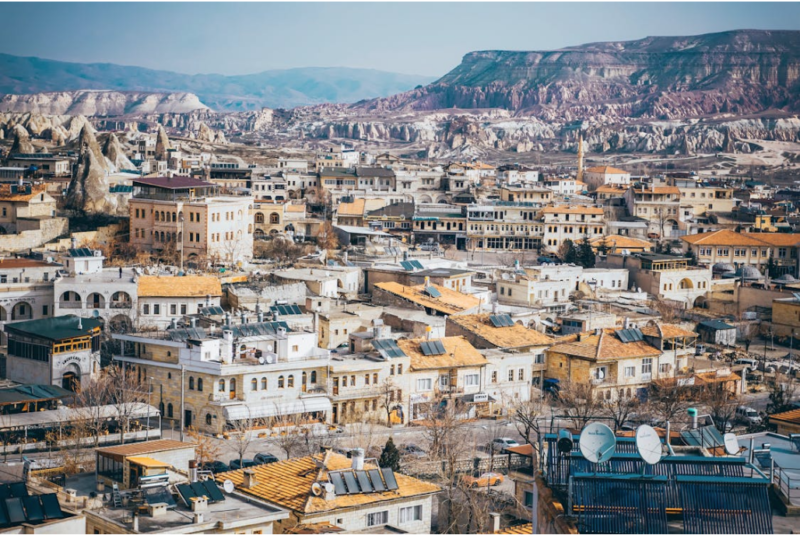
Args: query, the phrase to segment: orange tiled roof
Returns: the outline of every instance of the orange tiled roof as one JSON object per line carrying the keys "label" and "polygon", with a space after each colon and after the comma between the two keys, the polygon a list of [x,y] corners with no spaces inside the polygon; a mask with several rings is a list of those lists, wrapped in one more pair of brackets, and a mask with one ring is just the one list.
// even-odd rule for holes
{"label": "orange tiled roof", "polygon": [[[255,474],[257,484],[250,489],[243,487],[244,477],[243,470],[226,472],[217,476],[218,481],[231,480],[240,492],[266,501],[302,514],[311,514],[372,505],[401,498],[429,495],[440,491],[440,486],[395,472],[398,487],[397,491],[390,491],[343,495],[337,495],[331,500],[325,500],[324,496],[312,495],[311,488],[315,482],[328,483],[328,471],[349,469],[352,461],[339,453],[329,452],[324,455],[319,455],[295,458],[250,468]],[[365,468],[375,468],[374,464],[365,464]],[[318,461],[322,461],[322,466],[318,466]]]}
{"label": "orange tiled roof", "polygon": [[46,186],[41,184],[33,185],[32,188],[31,193],[11,193],[11,184],[0,185],[0,201],[9,202],[22,202],[29,201],[34,197],[46,191]]}
{"label": "orange tiled roof", "polygon": [[550,337],[517,323],[511,326],[503,327],[495,327],[491,322],[490,318],[491,314],[463,315],[449,316],[448,320],[473,333],[495,346],[503,348],[533,346],[548,346],[553,344],[554,340]]}
{"label": "orange tiled roof", "polygon": [[595,191],[599,193],[613,193],[617,194],[622,195],[627,191],[627,188],[623,188],[608,184],[597,187]]}
{"label": "orange tiled roof", "polygon": [[285,207],[286,212],[296,212],[301,213],[306,211],[306,205],[304,204],[286,204]]}
{"label": "orange tiled roof", "polygon": [[625,343],[620,340],[616,334],[616,329],[603,329],[599,335],[591,334],[573,342],[553,346],[547,351],[583,358],[601,360],[612,360],[629,358],[656,356],[661,355],[661,351],[645,341],[636,341]]}
{"label": "orange tiled roof", "polygon": [[609,235],[611,236],[598,237],[590,240],[590,243],[595,249],[605,242],[606,246],[610,248],[625,249],[641,249],[648,251],[652,249],[652,245],[649,241],[631,237],[618,235]]}
{"label": "orange tiled roof", "polygon": [[156,276],[143,276],[138,279],[138,297],[204,297],[208,295],[216,297],[222,295],[221,283],[217,278],[208,276],[194,275],[181,276],[183,277],[173,276],[164,277]]}
{"label": "orange tiled roof", "polygon": [[343,529],[333,525],[328,522],[318,522],[320,523],[302,524],[298,524],[284,531],[285,534],[300,535],[312,535],[332,533],[338,533],[344,531]]}
{"label": "orange tiled roof", "polygon": [[796,409],[789,411],[770,415],[769,418],[770,422],[774,422],[777,421],[787,423],[796,424],[800,424],[800,409]]}
{"label": "orange tiled roof", "polygon": [[595,166],[597,167],[592,167],[584,170],[584,172],[596,173],[609,174],[629,174],[629,172],[616,168],[608,166]]}
{"label": "orange tiled roof", "polygon": [[512,527],[511,526],[504,528],[499,531],[493,532],[497,535],[529,535],[533,533],[533,528],[532,523],[528,523],[524,524],[520,524]]}
{"label": "orange tiled roof", "polygon": [[[459,367],[465,367],[482,366],[487,364],[487,359],[462,336],[455,336],[429,340],[424,338],[408,340],[398,340],[397,345],[411,359],[411,369],[416,370],[426,370]],[[429,341],[440,341],[446,352],[441,355],[424,355],[420,348],[420,344]]]}
{"label": "orange tiled roof", "polygon": [[[749,246],[762,247],[778,245],[794,244],[800,242],[800,235],[796,234],[789,234],[741,233],[725,229],[712,232],[683,236],[681,240],[694,245],[725,246],[741,246],[745,247]],[[767,236],[775,236],[775,238],[764,238]],[[777,236],[785,236],[778,239]]]}
{"label": "orange tiled roof", "polygon": [[656,324],[654,325],[649,325],[645,326],[640,329],[644,335],[659,338],[666,339],[682,337],[691,338],[696,338],[698,335],[692,331],[688,331],[677,326],[669,324]]}
{"label": "orange tiled roof", "polygon": [[425,285],[406,286],[396,282],[385,282],[381,283],[376,283],[375,287],[417,304],[443,313],[449,315],[473,308],[480,304],[480,300],[474,296],[468,295],[437,285],[432,284],[430,285],[439,291],[442,297],[434,298],[428,296],[425,292]]}
{"label": "orange tiled roof", "polygon": [[354,202],[342,203],[339,204],[337,210],[337,214],[341,216],[347,215],[350,216],[360,216],[364,214],[365,199],[361,198],[352,200]]}
{"label": "orange tiled roof", "polygon": [[652,187],[645,186],[645,187],[633,190],[637,193],[671,194],[679,194],[680,192],[679,187],[669,186],[660,186]]}
{"label": "orange tiled roof", "polygon": [[195,444],[166,439],[152,441],[128,444],[99,449],[95,451],[119,459],[132,456],[140,456],[165,451],[189,448],[193,448]]}

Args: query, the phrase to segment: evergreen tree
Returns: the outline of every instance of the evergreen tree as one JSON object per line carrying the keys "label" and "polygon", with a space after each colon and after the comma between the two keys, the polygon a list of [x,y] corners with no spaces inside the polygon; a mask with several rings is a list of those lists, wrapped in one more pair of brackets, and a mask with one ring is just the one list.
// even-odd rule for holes
{"label": "evergreen tree", "polygon": [[667,241],[667,242],[664,243],[664,245],[662,249],[662,253],[668,255],[672,254],[672,247],[671,243]]}
{"label": "evergreen tree", "polygon": [[595,266],[596,260],[595,254],[589,241],[588,236],[585,236],[578,246],[578,255],[579,259],[578,262],[585,268],[592,268]]}
{"label": "evergreen tree", "polygon": [[697,259],[691,247],[689,247],[685,256],[685,257],[689,259],[688,263],[691,267],[697,265]]}
{"label": "evergreen tree", "polygon": [[380,467],[387,467],[396,472],[400,470],[400,454],[391,437],[389,437],[382,451],[379,461]]}
{"label": "evergreen tree", "polygon": [[600,243],[598,245],[597,250],[598,254],[603,255],[605,255],[609,252],[610,248],[608,244],[607,237],[604,237]]}
{"label": "evergreen tree", "polygon": [[566,239],[559,248],[559,258],[565,263],[570,264],[578,264],[580,259],[579,260],[579,256],[578,251],[573,241],[569,239]]}
{"label": "evergreen tree", "polygon": [[773,257],[770,256],[766,265],[766,271],[770,278],[775,278],[779,276],[778,271],[778,267]]}

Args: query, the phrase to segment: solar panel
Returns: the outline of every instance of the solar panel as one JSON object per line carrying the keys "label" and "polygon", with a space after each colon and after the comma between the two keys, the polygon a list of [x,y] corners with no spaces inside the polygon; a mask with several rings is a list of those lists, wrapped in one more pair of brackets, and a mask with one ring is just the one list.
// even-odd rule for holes
{"label": "solar panel", "polygon": [[8,498],[12,496],[11,493],[10,486],[6,484],[2,484],[1,486],[0,484],[0,499],[3,499]]}
{"label": "solar panel", "polygon": [[347,471],[343,473],[343,475],[348,490],[348,494],[356,494],[361,492],[361,491],[357,483],[353,472]]}
{"label": "solar panel", "polygon": [[404,270],[409,271],[413,271],[414,269],[414,267],[411,262],[407,261],[403,261],[400,263]]}
{"label": "solar panel", "polygon": [[28,496],[22,499],[25,509],[28,522],[39,522],[45,519],[44,513],[38,496]]}
{"label": "solar panel", "polygon": [[207,480],[203,482],[203,484],[210,495],[210,501],[217,502],[224,501],[225,497],[219,489],[219,488],[213,480]]}
{"label": "solar panel", "polygon": [[4,506],[0,505],[0,526],[3,526],[9,523],[9,520]]}
{"label": "solar panel", "polygon": [[437,298],[441,297],[441,293],[435,288],[431,286],[425,287],[425,291],[429,296],[433,298]]}
{"label": "solar panel", "polygon": [[419,269],[424,269],[421,263],[417,260],[411,260],[410,262],[413,267]]}
{"label": "solar panel", "polygon": [[367,473],[363,469],[355,472],[357,478],[360,486],[363,492],[373,492],[374,490],[371,483]]}
{"label": "solar panel", "polygon": [[194,482],[190,484],[192,489],[197,497],[204,496],[208,499],[210,497],[209,493],[203,484],[199,482]]}
{"label": "solar panel", "polygon": [[20,498],[28,496],[28,490],[26,484],[22,482],[14,482],[16,483],[11,483],[10,487],[11,495],[14,497]]}
{"label": "solar panel", "polygon": [[64,514],[62,510],[56,494],[52,493],[50,494],[44,494],[40,496],[44,511],[47,519],[54,519],[63,518]]}
{"label": "solar panel", "polygon": [[624,343],[628,343],[637,341],[641,341],[644,339],[643,334],[638,328],[634,328],[630,329],[624,329],[617,331],[617,335],[620,340]]}
{"label": "solar panel", "polygon": [[381,340],[373,340],[373,346],[386,358],[394,358],[406,356],[404,352],[398,347],[395,340],[387,339]]}
{"label": "solar panel", "polygon": [[175,486],[182,500],[187,507],[191,507],[191,498],[197,497],[189,484],[180,484]]}
{"label": "solar panel", "polygon": [[381,478],[379,470],[375,469],[371,469],[369,472],[370,479],[375,491],[380,492],[385,491],[385,486]]}
{"label": "solar panel", "polygon": [[437,341],[432,342],[434,346],[434,351],[436,351],[432,354],[443,354],[445,353],[445,349],[442,343],[442,342],[437,340]]}
{"label": "solar panel", "polygon": [[4,500],[10,523],[21,523],[26,521],[26,517],[21,498],[16,497],[12,498],[8,498]]}
{"label": "solar panel", "polygon": [[143,489],[143,495],[146,502],[150,505],[160,503],[165,503],[170,508],[175,507],[177,504],[173,496],[168,490],[166,486],[159,487],[155,487]]}
{"label": "solar panel", "polygon": [[342,495],[347,494],[347,490],[345,486],[344,482],[340,473],[336,472],[329,474],[329,478],[331,482],[334,486],[335,492],[338,495]]}
{"label": "solar panel", "polygon": [[386,483],[387,490],[396,490],[399,488],[395,477],[391,468],[381,468],[381,472]]}
{"label": "solar panel", "polygon": [[513,326],[514,322],[508,314],[503,314],[499,315],[491,315],[490,320],[494,327],[504,327]]}

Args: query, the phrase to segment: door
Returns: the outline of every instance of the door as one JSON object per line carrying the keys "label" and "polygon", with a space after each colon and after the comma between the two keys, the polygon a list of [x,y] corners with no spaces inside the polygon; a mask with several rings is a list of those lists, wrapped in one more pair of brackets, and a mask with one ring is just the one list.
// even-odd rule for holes
{"label": "door", "polygon": [[338,406],[339,405],[335,404],[332,407],[332,423],[337,424],[338,424]]}
{"label": "door", "polygon": [[304,370],[304,372],[302,372],[301,381],[301,391],[306,393],[307,389],[307,374]]}
{"label": "door", "polygon": [[184,419],[184,428],[188,428],[192,426],[192,411],[190,410],[185,410]]}
{"label": "door", "polygon": [[333,395],[338,395],[339,391],[339,378],[334,376],[333,381]]}

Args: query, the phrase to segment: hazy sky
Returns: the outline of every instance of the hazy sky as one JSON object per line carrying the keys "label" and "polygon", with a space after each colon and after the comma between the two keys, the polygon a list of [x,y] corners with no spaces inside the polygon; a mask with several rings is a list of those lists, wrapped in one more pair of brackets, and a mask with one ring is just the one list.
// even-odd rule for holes
{"label": "hazy sky", "polygon": [[191,73],[247,74],[275,68],[338,66],[369,68],[412,74],[442,75],[457,65],[466,52],[485,49],[544,50],[590,42],[636,39],[651,35],[688,35],[744,28],[769,29],[800,29],[800,3],[676,3],[235,3],[0,3],[0,52],[78,62],[106,62]]}

